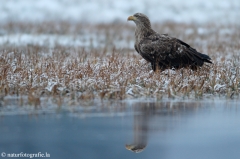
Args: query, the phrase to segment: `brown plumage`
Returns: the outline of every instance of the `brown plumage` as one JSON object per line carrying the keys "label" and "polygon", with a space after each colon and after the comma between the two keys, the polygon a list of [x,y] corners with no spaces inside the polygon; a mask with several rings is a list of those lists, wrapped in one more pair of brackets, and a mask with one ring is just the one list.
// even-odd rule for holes
{"label": "brown plumage", "polygon": [[211,58],[207,55],[198,52],[193,48],[184,42],[176,38],[171,37],[166,34],[159,34],[152,29],[150,21],[147,16],[141,13],[137,13],[132,16],[128,16],[128,20],[134,21],[136,25],[135,36],[135,44],[134,46],[136,51],[146,60],[151,63],[152,68],[155,72],[158,68],[162,70],[169,68],[177,68],[188,67],[192,69],[195,69],[204,64],[204,62],[211,63]]}

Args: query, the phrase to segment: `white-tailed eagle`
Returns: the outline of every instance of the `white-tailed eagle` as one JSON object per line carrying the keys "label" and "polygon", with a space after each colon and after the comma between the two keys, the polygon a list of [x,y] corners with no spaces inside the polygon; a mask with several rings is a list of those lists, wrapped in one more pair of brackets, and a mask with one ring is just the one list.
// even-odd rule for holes
{"label": "white-tailed eagle", "polygon": [[151,63],[152,69],[155,71],[159,69],[162,70],[169,68],[177,68],[188,67],[192,69],[196,69],[204,64],[204,62],[211,63],[211,58],[207,55],[198,52],[193,48],[186,43],[176,38],[170,36],[166,34],[159,34],[151,28],[151,24],[149,18],[145,15],[141,13],[137,13],[132,16],[127,17],[129,21],[134,21],[136,25],[135,36],[135,44],[134,46],[136,51],[146,60]]}

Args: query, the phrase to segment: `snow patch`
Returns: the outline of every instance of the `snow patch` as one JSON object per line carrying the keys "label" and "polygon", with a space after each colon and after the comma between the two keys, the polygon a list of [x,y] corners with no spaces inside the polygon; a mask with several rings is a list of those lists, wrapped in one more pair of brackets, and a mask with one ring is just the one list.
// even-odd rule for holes
{"label": "snow patch", "polygon": [[178,0],[158,1],[160,0],[131,0],[133,1],[125,0],[118,1],[106,0],[66,0],[39,0],[35,1],[31,0],[6,0],[1,2],[0,9],[0,22],[15,21],[34,21],[38,22],[43,21],[54,21],[58,20],[77,21],[91,23],[126,22],[127,17],[137,12],[142,12],[149,16],[153,22],[157,22],[170,21],[192,23],[192,22],[203,23],[214,22],[212,21],[223,23],[236,23],[240,24],[239,17],[239,11],[240,5],[239,0],[220,0],[222,1],[214,0],[203,1],[201,0],[187,0],[183,2]]}

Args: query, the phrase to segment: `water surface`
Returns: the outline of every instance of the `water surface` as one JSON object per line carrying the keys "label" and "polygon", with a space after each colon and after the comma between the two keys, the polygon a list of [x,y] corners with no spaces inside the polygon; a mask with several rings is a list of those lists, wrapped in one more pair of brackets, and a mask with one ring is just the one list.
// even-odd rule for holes
{"label": "water surface", "polygon": [[97,106],[68,106],[59,108],[55,110],[51,108],[51,111],[44,111],[39,108],[30,113],[15,113],[9,114],[3,106],[1,106],[0,131],[0,151],[6,153],[36,153],[41,152],[50,154],[52,158],[116,158],[140,158],[197,159],[211,159],[215,158],[222,159],[229,158],[234,159],[240,157],[240,113],[238,101],[228,100],[221,101],[211,100],[209,101],[161,101],[157,102],[149,101],[142,102],[134,101],[114,101],[100,104]]}

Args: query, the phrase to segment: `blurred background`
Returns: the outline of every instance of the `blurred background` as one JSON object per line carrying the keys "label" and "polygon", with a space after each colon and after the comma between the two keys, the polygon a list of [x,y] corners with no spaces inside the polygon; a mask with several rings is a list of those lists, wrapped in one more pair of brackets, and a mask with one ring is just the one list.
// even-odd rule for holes
{"label": "blurred background", "polygon": [[0,11],[0,22],[23,21],[67,21],[87,23],[111,23],[126,22],[127,17],[137,12],[142,12],[149,16],[152,22],[161,22],[168,21],[190,23],[210,23],[215,22],[220,24],[224,23],[224,24],[228,23],[240,24],[240,0],[186,0],[182,1],[178,0],[125,0],[118,1],[106,0],[49,0],[9,0],[1,0]]}

